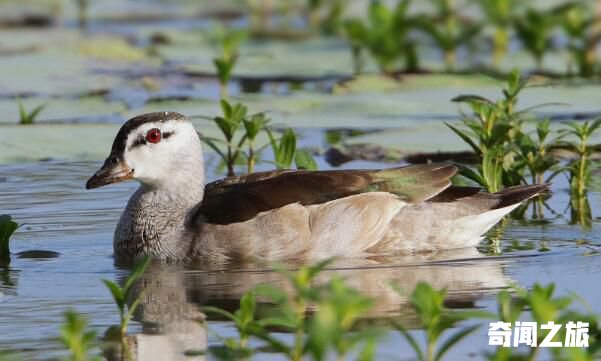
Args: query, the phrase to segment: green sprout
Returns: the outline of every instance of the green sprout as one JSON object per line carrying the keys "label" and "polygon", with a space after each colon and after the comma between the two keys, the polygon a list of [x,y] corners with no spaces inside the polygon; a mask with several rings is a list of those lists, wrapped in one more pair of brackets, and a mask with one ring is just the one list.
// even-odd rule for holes
{"label": "green sprout", "polygon": [[[409,333],[404,326],[397,322],[393,322],[401,334],[408,342],[414,350],[419,361],[440,361],[447,352],[459,342],[480,327],[480,325],[469,326],[461,329],[456,332],[451,336],[441,345],[437,347],[441,335],[454,327],[457,322],[475,318],[492,318],[492,315],[486,312],[478,311],[470,311],[452,312],[444,306],[444,301],[446,294],[446,290],[434,290],[431,286],[423,282],[419,282],[410,297],[410,301],[411,305],[417,314],[421,326],[424,330],[426,342],[425,350],[422,348],[416,338]],[[396,287],[395,288],[399,294],[404,295],[401,290]]]}
{"label": "green sprout", "polygon": [[469,43],[481,32],[481,25],[476,23],[472,23],[460,18],[455,8],[453,7],[452,0],[431,0],[437,10],[437,14],[434,18],[424,15],[417,17],[417,27],[430,36],[439,48],[443,51],[445,64],[447,71],[453,71],[455,66],[457,49],[461,46]]}
{"label": "green sprout", "polygon": [[391,10],[381,1],[372,1],[368,7],[368,23],[358,18],[349,19],[344,24],[345,33],[350,43],[353,60],[355,74],[360,74],[362,66],[362,53],[363,49],[367,50],[378,64],[380,71],[386,74],[393,74],[397,69],[397,63],[401,58],[405,58],[406,70],[415,71],[418,67],[418,61],[416,45],[409,37],[409,33],[412,27],[412,21],[407,17],[410,4],[410,0],[403,0],[398,2],[397,6]]}
{"label": "green sprout", "polygon": [[39,105],[35,107],[30,111],[28,112],[25,108],[24,104],[22,103],[21,98],[17,100],[18,105],[19,117],[19,124],[24,125],[29,125],[34,124],[41,111],[45,108],[46,104]]}
{"label": "green sprout", "polygon": [[99,356],[92,357],[89,355],[91,349],[95,347],[96,337],[96,332],[91,330],[87,330],[88,321],[75,311],[72,310],[65,312],[64,317],[65,321],[61,327],[61,336],[60,338],[63,344],[68,348],[71,356],[64,361],[99,361],[103,359]]}
{"label": "green sprout", "polygon": [[[341,0],[306,0],[307,8],[308,25],[313,29],[320,29],[324,35],[331,35],[336,33],[339,29],[344,8],[344,2]],[[321,15],[325,13],[325,17]]]}
{"label": "green sprout", "polygon": [[589,77],[594,75],[595,69],[597,44],[601,41],[601,37],[595,35],[594,28],[595,24],[595,20],[589,7],[582,3],[570,3],[558,7],[555,11],[561,21],[561,25],[569,40],[568,49],[570,53],[570,57],[568,65],[568,73],[572,75],[572,67],[574,63],[577,65],[579,74],[584,77]]}
{"label": "green sprout", "polygon": [[502,58],[506,55],[510,37],[510,29],[516,9],[520,6],[520,1],[514,0],[476,0],[477,3],[486,17],[488,23],[494,26],[493,45],[493,51],[492,62],[494,67],[498,67]]}
{"label": "green sprout", "polygon": [[515,20],[515,28],[517,36],[525,48],[531,55],[534,59],[536,64],[537,70],[542,70],[543,66],[544,56],[551,48],[551,41],[552,33],[557,23],[556,18],[551,11],[543,11],[529,8],[524,15]]}
{"label": "green sprout", "polygon": [[266,128],[266,130],[274,156],[274,163],[278,169],[290,169],[292,164],[294,161],[298,169],[317,170],[317,165],[313,157],[308,151],[297,149],[297,137],[295,133],[292,129],[286,129],[278,139],[270,128]]}
{"label": "green sprout", "polygon": [[[118,330],[118,335],[121,340],[123,340],[126,334],[129,322],[138,306],[140,301],[140,295],[134,300],[130,299],[134,284],[144,272],[150,262],[150,258],[148,257],[136,264],[128,278],[127,278],[123,287],[121,287],[115,282],[105,279],[102,280],[111,293],[114,301],[119,311],[120,323]],[[127,306],[128,301],[132,302]]]}
{"label": "green sprout", "polygon": [[576,158],[572,161],[564,168],[570,182],[572,220],[586,227],[590,227],[592,219],[590,205],[588,201],[587,193],[592,177],[592,162],[591,157],[593,149],[589,143],[590,138],[601,126],[601,119],[595,120],[597,121],[580,123],[575,121],[567,123],[568,128],[559,130],[563,135],[575,137],[577,141],[567,142],[563,143],[565,147],[576,154]]}
{"label": "green sprout", "polygon": [[89,1],[90,0],[75,0],[77,7],[78,21],[78,25],[81,30],[87,29],[86,28],[88,23]]}
{"label": "green sprout", "polygon": [[453,99],[451,101],[468,104],[472,111],[472,115],[463,114],[462,121],[466,130],[460,129],[447,123],[447,126],[473,149],[480,161],[476,171],[466,168],[462,169],[461,174],[492,192],[500,191],[504,186],[512,186],[524,183],[523,170],[525,164],[516,161],[515,145],[518,137],[521,133],[525,114],[533,108],[516,111],[516,106],[519,94],[527,84],[527,80],[522,79],[518,71],[513,71],[508,78],[506,85],[502,92],[504,97],[496,102],[477,95],[462,95]]}
{"label": "green sprout", "polygon": [[13,221],[10,215],[3,214],[5,215],[0,215],[0,263],[4,263],[6,264],[10,263],[10,249],[9,245],[12,234],[18,229],[19,225]]}
{"label": "green sprout", "polygon": [[[222,161],[226,164],[227,170],[227,176],[234,176],[235,172],[234,168],[237,160],[240,154],[240,150],[247,137],[243,137],[235,144],[235,136],[237,132],[242,126],[248,112],[247,107],[239,103],[233,105],[222,99],[220,104],[223,115],[208,119],[213,120],[220,130],[225,140],[225,141],[218,139],[206,137],[202,137],[202,140],[221,157]],[[227,147],[225,152],[216,144],[223,141]]]}
{"label": "green sprout", "polygon": [[270,120],[270,119],[266,117],[264,113],[260,113],[244,118],[243,121],[244,127],[246,132],[245,136],[248,149],[247,153],[245,154],[247,161],[247,173],[253,173],[255,164],[257,160],[254,145],[255,140],[258,134],[265,129]]}
{"label": "green sprout", "polygon": [[220,90],[221,98],[226,99],[228,96],[228,85],[232,77],[233,70],[239,57],[239,47],[246,39],[248,35],[247,30],[235,30],[227,29],[222,26],[218,26],[209,36],[208,34],[209,41],[217,50],[219,55],[213,59],[217,77],[220,85]]}

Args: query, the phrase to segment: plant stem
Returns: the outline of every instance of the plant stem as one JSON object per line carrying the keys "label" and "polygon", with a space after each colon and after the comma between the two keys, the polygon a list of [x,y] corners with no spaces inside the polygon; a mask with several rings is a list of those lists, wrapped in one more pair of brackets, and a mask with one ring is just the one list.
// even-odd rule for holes
{"label": "plant stem", "polygon": [[445,62],[447,71],[451,73],[454,69],[454,68],[456,61],[456,53],[454,49],[449,49],[451,50],[445,50],[444,55]]}
{"label": "plant stem", "polygon": [[235,159],[232,159],[232,151],[231,144],[228,144],[227,157],[227,175],[228,177],[236,175],[235,174],[234,169],[234,165]]}
{"label": "plant stem", "polygon": [[426,358],[427,361],[434,361],[434,349],[435,343],[432,341],[428,341],[427,345]]}
{"label": "plant stem", "polygon": [[220,98],[222,99],[226,99],[229,97],[228,84],[227,82],[221,82],[221,81],[219,82],[220,86]]}
{"label": "plant stem", "polygon": [[495,29],[493,40],[494,44],[493,57],[493,67],[497,69],[500,65],[501,59],[506,55],[509,38],[508,32],[506,28],[498,25]]}
{"label": "plant stem", "polygon": [[249,138],[248,143],[248,151],[247,168],[247,172],[250,174],[254,172],[254,166],[255,162],[254,155],[254,151],[252,143],[252,142]]}

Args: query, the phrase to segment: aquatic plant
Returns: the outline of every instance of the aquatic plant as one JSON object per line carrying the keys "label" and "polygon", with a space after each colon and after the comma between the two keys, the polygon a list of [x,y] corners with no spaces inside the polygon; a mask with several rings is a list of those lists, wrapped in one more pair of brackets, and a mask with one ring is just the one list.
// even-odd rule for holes
{"label": "aquatic plant", "polygon": [[418,67],[418,58],[415,42],[408,37],[413,23],[408,16],[410,0],[400,0],[392,11],[381,1],[371,1],[368,8],[368,19],[367,23],[358,18],[348,19],[344,24],[345,33],[350,43],[354,66],[354,70],[357,75],[361,70],[361,56],[363,49],[367,50],[374,59],[383,73],[392,74],[397,70],[397,62],[403,57],[405,61],[405,67],[407,71],[415,71]]}
{"label": "aquatic plant", "polygon": [[[561,325],[576,321],[589,322],[589,347],[583,348],[568,347],[550,348],[554,360],[593,360],[600,350],[601,346],[599,342],[600,331],[599,326],[599,318],[596,314],[584,313],[571,309],[570,305],[581,299],[576,294],[570,294],[563,296],[555,296],[555,284],[542,285],[535,283],[529,291],[515,286],[511,291],[507,290],[500,291],[497,297],[498,320],[514,325],[525,312],[529,312],[533,321],[540,325],[546,324],[550,322]],[[498,347],[494,353],[485,353],[486,357],[492,361],[521,360],[537,360],[542,347],[531,347],[527,353],[520,353],[516,348]],[[536,345],[540,345],[543,339],[545,339],[551,330],[540,328],[540,332],[536,332]],[[552,341],[566,340],[566,328],[562,326]]]}
{"label": "aquatic plant", "polygon": [[510,30],[514,15],[521,2],[516,0],[477,0],[477,3],[486,17],[487,23],[494,26],[493,43],[493,49],[492,62],[494,67],[498,67],[502,58],[506,54],[510,38]]}
{"label": "aquatic plant", "polygon": [[436,10],[436,16],[422,15],[417,17],[416,22],[417,27],[430,36],[436,45],[442,50],[447,71],[454,70],[456,59],[456,53],[458,48],[471,42],[481,31],[481,25],[460,17],[451,0],[430,0]]}
{"label": "aquatic plant", "polygon": [[[372,300],[349,286],[342,279],[334,278],[324,285],[314,287],[313,282],[317,276],[332,260],[327,260],[314,265],[302,267],[296,271],[290,271],[277,265],[276,271],[284,275],[292,289],[290,293],[278,287],[266,284],[260,285],[245,294],[240,301],[240,309],[233,313],[214,307],[204,307],[204,311],[225,317],[233,322],[239,334],[239,339],[225,339],[223,347],[211,348],[211,353],[223,356],[227,355],[250,356],[256,351],[248,347],[250,337],[264,341],[270,350],[281,354],[290,360],[299,361],[310,355],[315,360],[325,360],[330,351],[336,353],[338,359],[343,359],[351,352],[363,345],[361,360],[372,360],[373,349],[379,333],[372,329],[354,330],[355,325],[361,315],[372,307]],[[270,335],[269,330],[272,326],[295,335],[291,346]],[[256,297],[262,297],[273,303],[276,307],[270,307],[270,312],[261,317],[257,313]],[[308,319],[306,315],[310,304],[315,306],[316,312]]]}
{"label": "aquatic plant", "polygon": [[538,70],[542,70],[543,66],[544,56],[552,47],[551,39],[553,30],[558,22],[552,11],[546,11],[529,8],[524,15],[515,19],[514,24],[517,36],[520,41],[526,50],[531,54],[535,61]]}
{"label": "aquatic plant", "polygon": [[[551,172],[558,167],[559,160],[549,155],[552,148],[557,146],[564,134],[559,134],[551,138],[550,120],[548,119],[536,122],[536,139],[526,133],[520,133],[517,139],[517,143],[515,148],[518,156],[517,162],[524,165],[530,175],[532,184],[541,184],[548,183],[560,172]],[[539,196],[534,204],[534,216],[537,218],[543,218],[543,198]],[[545,174],[550,174],[545,180]],[[517,165],[518,168],[522,165]]]}
{"label": "aquatic plant", "polygon": [[[290,168],[294,160],[298,168],[314,170],[318,167],[310,153],[304,150],[297,149],[296,135],[292,129],[286,129],[279,138],[268,126],[270,120],[265,113],[248,114],[248,108],[241,103],[231,104],[222,98],[220,103],[223,116],[199,118],[213,120],[220,130],[224,139],[219,139],[201,136],[201,140],[217,153],[227,168],[227,176],[235,176],[235,164],[241,164],[244,157],[247,168],[247,173],[252,173],[258,160],[258,152],[268,145],[256,147],[255,140],[262,131],[267,134],[274,156],[274,163],[278,169]],[[226,149],[222,150],[218,143],[224,144]],[[243,134],[236,136],[240,130],[244,130]],[[243,151],[246,145],[246,152]]]}
{"label": "aquatic plant", "polygon": [[[344,8],[344,2],[341,0],[306,0],[308,25],[313,29],[319,29],[324,35],[332,35],[337,33],[341,25],[341,20]],[[325,17],[321,15],[325,13]]]}
{"label": "aquatic plant", "polygon": [[258,113],[244,118],[243,121],[244,128],[246,132],[245,135],[247,146],[247,152],[245,155],[247,162],[247,173],[253,173],[255,164],[257,160],[256,157],[257,157],[254,143],[256,138],[259,133],[265,129],[270,120],[264,113]]}
{"label": "aquatic plant", "polygon": [[[478,311],[450,311],[444,305],[444,301],[446,294],[446,290],[434,290],[428,283],[420,282],[416,286],[409,299],[412,307],[415,311],[421,326],[424,330],[426,343],[426,347],[423,351],[418,341],[403,325],[398,322],[393,322],[395,326],[412,347],[419,361],[436,361],[441,360],[448,351],[459,342],[481,326],[478,324],[466,327],[459,330],[451,336],[441,345],[437,347],[438,342],[442,334],[451,329],[460,321],[477,318],[492,318],[492,315],[486,312]],[[403,291],[396,287],[394,287],[403,296]]]}
{"label": "aquatic plant", "polygon": [[89,0],[75,0],[75,2],[77,6],[78,21],[78,25],[81,30],[83,30],[87,28],[88,20],[89,4]]}
{"label": "aquatic plant", "polygon": [[592,218],[590,206],[587,196],[587,191],[591,181],[592,165],[591,157],[593,149],[589,143],[590,137],[601,128],[601,118],[594,121],[586,121],[582,123],[574,121],[566,123],[567,127],[559,131],[564,135],[574,137],[576,141],[565,141],[561,143],[565,148],[573,152],[577,156],[567,166],[563,168],[569,179],[570,185],[572,220],[584,226],[590,227]]}
{"label": "aquatic plant", "polygon": [[265,329],[266,323],[255,318],[256,308],[256,301],[254,292],[250,291],[243,295],[240,301],[240,308],[233,313],[224,310],[217,307],[205,306],[202,308],[204,312],[221,316],[233,322],[239,336],[238,338],[232,338],[222,339],[224,347],[214,347],[210,349],[210,352],[221,358],[232,358],[249,357],[254,353],[252,349],[248,347],[248,341],[253,336],[268,337],[268,333]]}
{"label": "aquatic plant", "polygon": [[64,313],[64,322],[61,328],[61,334],[60,338],[62,342],[69,351],[71,355],[64,361],[99,361],[103,359],[99,356],[90,356],[91,349],[95,347],[97,338],[95,331],[87,329],[87,321],[82,315],[72,310],[70,310]]}
{"label": "aquatic plant", "polygon": [[472,114],[462,113],[462,119],[465,129],[460,129],[448,123],[446,125],[465,142],[469,145],[480,159],[476,171],[463,167],[460,173],[491,192],[496,192],[507,186],[513,186],[525,182],[523,172],[526,163],[516,161],[516,145],[518,141],[518,137],[523,136],[522,127],[524,120],[524,116],[531,108],[516,111],[515,107],[520,93],[527,84],[527,80],[522,79],[519,71],[514,70],[509,76],[505,87],[502,92],[504,98],[495,102],[489,99],[476,95],[463,95],[456,97],[452,101],[466,104],[470,107]]}
{"label": "aquatic plant", "polygon": [[570,53],[570,58],[568,64],[568,74],[572,74],[572,67],[574,62],[578,68],[578,72],[580,76],[587,77],[594,75],[595,71],[595,64],[597,59],[596,52],[597,44],[601,41],[601,37],[595,35],[593,30],[595,22],[592,10],[584,3],[569,3],[555,8],[555,13],[560,19],[562,28],[568,37],[569,43],[567,48]]}
{"label": "aquatic plant", "polygon": [[297,149],[297,137],[295,133],[292,129],[288,128],[284,130],[279,138],[275,137],[273,130],[265,127],[274,156],[274,163],[277,169],[291,169],[293,161],[298,169],[317,170],[317,164],[309,151],[301,149]]}
{"label": "aquatic plant", "polygon": [[559,131],[565,135],[570,135],[576,138],[577,142],[564,142],[568,149],[572,151],[577,155],[577,159],[571,162],[566,169],[569,175],[571,192],[578,197],[586,195],[587,191],[587,187],[590,183],[591,177],[591,156],[593,149],[588,143],[590,138],[601,126],[601,118],[591,122],[587,121],[581,123],[574,121],[566,123],[568,127]]}
{"label": "aquatic plant", "polygon": [[296,135],[292,130],[288,128],[282,134],[279,139],[275,137],[272,131],[268,129],[267,132],[270,142],[271,146],[274,156],[274,160],[275,164],[278,169],[289,169],[291,166],[295,156],[296,148]]}
{"label": "aquatic plant", "polygon": [[[234,176],[235,172],[234,168],[237,160],[240,154],[240,150],[247,138],[243,137],[235,144],[234,139],[237,132],[242,126],[243,122],[247,115],[247,107],[242,104],[238,103],[232,105],[224,99],[221,99],[220,105],[223,115],[208,119],[213,120],[220,130],[225,140],[225,141],[218,139],[206,137],[201,137],[204,143],[206,144],[218,154],[227,167],[227,176]],[[220,142],[225,143],[226,149],[226,153],[216,144]]]}
{"label": "aquatic plant", "polygon": [[217,26],[209,36],[209,40],[219,53],[219,55],[212,60],[216,70],[216,74],[220,85],[220,92],[221,98],[228,98],[228,85],[232,77],[233,70],[236,64],[239,54],[239,47],[246,39],[248,35],[247,31],[238,29],[234,30],[226,28],[222,26]]}
{"label": "aquatic plant", "polygon": [[19,115],[19,124],[24,125],[29,125],[34,124],[41,111],[45,108],[46,104],[39,105],[35,107],[30,111],[26,110],[24,105],[21,100],[22,99],[17,99]]}
{"label": "aquatic plant", "polygon": [[[136,264],[128,278],[126,279],[123,287],[112,281],[104,279],[102,281],[110,291],[114,301],[119,311],[120,320],[120,324],[117,331],[117,335],[122,339],[125,337],[130,319],[131,319],[140,301],[141,294],[135,299],[131,299],[131,293],[135,283],[143,273],[150,262],[150,258],[147,257]],[[128,307],[128,302],[130,302]]]}
{"label": "aquatic plant", "polygon": [[12,235],[17,229],[20,226],[15,222],[13,221],[10,215],[3,214],[5,215],[0,215],[0,263],[10,263],[10,239]]}

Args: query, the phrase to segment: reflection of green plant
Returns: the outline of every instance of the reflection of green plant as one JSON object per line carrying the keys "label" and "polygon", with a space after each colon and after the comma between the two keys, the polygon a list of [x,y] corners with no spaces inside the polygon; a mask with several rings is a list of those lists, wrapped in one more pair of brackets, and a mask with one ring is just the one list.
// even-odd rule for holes
{"label": "reflection of green plant", "polygon": [[446,353],[456,344],[480,327],[480,325],[475,325],[464,328],[451,335],[440,347],[436,347],[442,334],[454,327],[456,323],[469,319],[482,317],[491,318],[491,315],[485,312],[473,311],[450,312],[443,304],[446,294],[445,290],[438,291],[433,289],[428,283],[419,282],[410,297],[410,302],[417,315],[421,325],[425,332],[426,344],[425,351],[420,347],[418,341],[399,323],[395,323],[397,328],[408,342],[414,350],[419,361],[436,361],[441,360]]}
{"label": "reflection of green plant", "polygon": [[519,6],[520,2],[516,0],[476,0],[485,15],[488,23],[494,25],[493,46],[493,66],[498,67],[501,59],[506,53],[510,38],[509,33],[510,27],[516,8]]}
{"label": "reflection of green plant", "polygon": [[436,9],[437,14],[434,18],[423,15],[418,18],[417,26],[430,36],[439,48],[443,51],[445,63],[448,70],[453,70],[456,62],[456,54],[457,50],[460,46],[465,45],[474,39],[481,32],[481,25],[476,23],[470,23],[465,19],[461,19],[455,8],[453,7],[452,0],[431,0]]}
{"label": "reflection of green plant", "polygon": [[551,40],[552,32],[556,24],[556,18],[551,11],[547,11],[537,10],[530,8],[525,14],[515,20],[515,29],[518,37],[522,44],[533,57],[536,63],[537,69],[542,69],[545,54],[551,49]]}
{"label": "reflection of green plant", "polygon": [[361,71],[361,54],[363,49],[367,50],[377,63],[381,71],[385,73],[393,73],[396,69],[397,63],[401,58],[405,58],[406,69],[410,71],[416,70],[418,66],[418,61],[415,43],[409,37],[412,21],[408,18],[409,0],[401,0],[393,10],[389,9],[382,1],[371,1],[368,10],[368,22],[364,23],[361,19],[355,18],[347,20],[344,25],[345,33],[350,43],[353,56],[355,74]]}
{"label": "reflection of green plant", "polygon": [[10,263],[10,239],[12,235],[18,228],[18,224],[12,220],[11,215],[0,215],[0,263]]}
{"label": "reflection of green plant", "polygon": [[[150,258],[146,257],[145,259],[136,264],[126,281],[123,287],[121,287],[114,282],[106,279],[102,280],[106,286],[110,291],[116,305],[119,311],[120,320],[119,333],[120,338],[123,339],[125,336],[129,322],[133,315],[140,301],[140,294],[135,300],[130,300],[131,293],[134,284],[143,273],[150,262]],[[132,302],[127,306],[128,301]]]}
{"label": "reflection of green plant", "polygon": [[76,312],[71,310],[66,312],[64,316],[65,320],[61,328],[61,341],[68,349],[70,353],[70,357],[64,361],[99,361],[102,359],[98,356],[94,357],[89,357],[90,350],[95,346],[96,336],[96,332],[87,330],[87,322],[81,315]]}
{"label": "reflection of green plant", "polygon": [[34,124],[37,118],[46,105],[44,104],[36,106],[32,110],[28,112],[25,108],[21,100],[19,98],[17,101],[18,105],[19,115],[19,123],[22,125],[29,125]]}

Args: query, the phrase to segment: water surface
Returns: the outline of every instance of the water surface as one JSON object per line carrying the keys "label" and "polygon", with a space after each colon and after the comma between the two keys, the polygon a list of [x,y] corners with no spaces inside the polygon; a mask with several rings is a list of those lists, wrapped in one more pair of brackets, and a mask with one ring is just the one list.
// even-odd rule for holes
{"label": "water surface", "polygon": [[[114,265],[112,257],[112,233],[119,215],[136,183],[123,183],[88,192],[84,188],[85,179],[99,166],[99,162],[41,162],[0,166],[0,212],[11,214],[22,226],[14,236],[12,246],[15,255],[9,268],[0,269],[0,349],[18,351],[27,359],[48,359],[61,355],[62,348],[57,339],[64,310],[72,308],[86,315],[101,335],[109,326],[118,323],[118,316],[109,294],[100,279],[122,280],[129,272]],[[415,325],[415,317],[408,308],[406,300],[391,290],[388,283],[392,280],[408,291],[419,281],[426,281],[438,288],[448,288],[450,307],[484,309],[495,312],[495,292],[512,284],[529,287],[535,282],[556,282],[560,293],[575,292],[587,300],[594,311],[601,312],[600,291],[595,287],[601,267],[599,256],[601,241],[598,221],[589,232],[569,223],[565,185],[560,179],[549,204],[558,215],[550,215],[548,222],[509,222],[495,247],[486,240],[477,248],[406,257],[375,257],[370,259],[340,260],[318,279],[321,283],[334,274],[344,277],[348,283],[376,299],[375,308],[364,318],[377,321],[398,315],[409,325]],[[201,317],[197,306],[210,304],[230,309],[235,308],[242,293],[259,283],[285,284],[280,276],[262,266],[243,265],[211,269],[188,266],[154,266],[145,276],[143,301],[129,332],[137,335],[140,355],[148,345],[160,345],[164,352],[177,352],[219,341],[193,320]],[[411,353],[398,334],[390,332],[379,348],[380,359],[409,358]],[[450,359],[460,359],[470,352],[487,349],[486,329],[482,328],[451,355]],[[226,336],[234,335],[233,325],[220,320],[209,321],[210,330]],[[34,249],[55,251],[61,254],[53,258],[24,258],[17,254]],[[599,207],[599,193],[591,196],[593,210]],[[373,163],[359,166],[379,166]]]}

